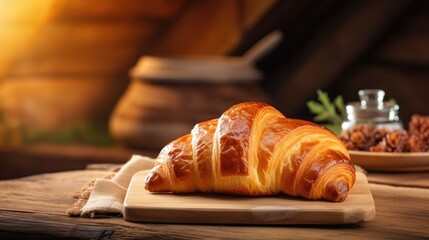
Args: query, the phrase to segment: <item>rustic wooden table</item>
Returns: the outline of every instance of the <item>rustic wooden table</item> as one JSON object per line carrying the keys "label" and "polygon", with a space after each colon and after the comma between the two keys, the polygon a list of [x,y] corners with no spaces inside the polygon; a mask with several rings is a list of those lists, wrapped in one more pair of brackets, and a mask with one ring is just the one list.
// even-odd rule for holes
{"label": "rustic wooden table", "polygon": [[[73,196],[77,195],[83,185],[92,179],[101,177],[107,174],[106,170],[87,170],[70,171],[36,175],[18,179],[0,181],[0,239],[29,239],[60,238],[94,239],[161,238],[187,239],[200,238],[255,239],[331,239],[335,238],[348,239],[414,239],[429,238],[429,188],[423,187],[401,187],[382,184],[371,183],[370,187],[375,201],[377,214],[374,220],[355,225],[333,226],[250,226],[202,225],[168,224],[145,224],[128,222],[121,218],[88,219],[68,217],[65,212],[76,200]],[[429,173],[423,173],[420,177],[428,179]]]}

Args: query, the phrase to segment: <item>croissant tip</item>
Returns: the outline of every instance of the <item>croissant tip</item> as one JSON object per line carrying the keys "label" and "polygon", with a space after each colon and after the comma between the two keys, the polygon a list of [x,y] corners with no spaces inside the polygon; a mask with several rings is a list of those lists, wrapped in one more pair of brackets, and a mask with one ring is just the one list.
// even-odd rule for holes
{"label": "croissant tip", "polygon": [[146,176],[145,180],[145,184],[144,186],[146,190],[151,191],[152,181],[153,171],[152,171]]}
{"label": "croissant tip", "polygon": [[333,182],[330,184],[328,184],[326,193],[325,198],[326,200],[334,202],[343,202],[346,198],[348,195],[349,190],[349,186],[347,182],[343,180],[337,182]]}
{"label": "croissant tip", "polygon": [[163,179],[163,178],[157,171],[151,170],[153,171],[150,171],[145,180],[145,189],[151,192],[161,192],[170,191],[169,186],[167,181]]}

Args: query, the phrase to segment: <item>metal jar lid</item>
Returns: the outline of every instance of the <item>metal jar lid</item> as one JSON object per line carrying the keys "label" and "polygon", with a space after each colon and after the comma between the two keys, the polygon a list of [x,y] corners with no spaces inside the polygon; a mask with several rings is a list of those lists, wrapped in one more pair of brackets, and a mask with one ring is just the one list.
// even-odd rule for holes
{"label": "metal jar lid", "polygon": [[347,116],[348,120],[360,122],[358,121],[386,122],[392,122],[399,121],[398,110],[399,112],[399,106],[395,102],[391,101],[384,102],[383,99],[385,95],[385,91],[378,89],[366,89],[358,91],[360,102],[355,102],[349,103],[346,107]]}

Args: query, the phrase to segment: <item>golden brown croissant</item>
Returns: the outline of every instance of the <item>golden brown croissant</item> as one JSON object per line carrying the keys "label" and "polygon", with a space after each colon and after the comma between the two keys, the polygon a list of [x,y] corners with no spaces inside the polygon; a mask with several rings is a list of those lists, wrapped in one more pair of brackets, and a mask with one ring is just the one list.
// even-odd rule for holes
{"label": "golden brown croissant", "polygon": [[160,153],[154,167],[147,176],[145,188],[152,192],[164,192],[187,193],[193,192],[216,193],[222,193],[238,195],[271,195],[284,193],[293,196],[299,196],[309,199],[322,199],[335,202],[344,200],[355,181],[355,170],[344,144],[330,131],[313,123],[302,120],[285,118],[280,112],[267,104],[254,102],[247,102],[235,105],[223,113],[220,118],[200,123],[195,126],[191,133],[177,139],[165,146]]}

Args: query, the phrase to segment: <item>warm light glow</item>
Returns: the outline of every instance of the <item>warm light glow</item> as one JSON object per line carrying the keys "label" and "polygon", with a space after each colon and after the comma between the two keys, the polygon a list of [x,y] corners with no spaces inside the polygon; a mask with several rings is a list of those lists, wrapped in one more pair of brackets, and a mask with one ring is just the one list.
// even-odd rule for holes
{"label": "warm light glow", "polygon": [[20,53],[26,50],[25,49],[26,44],[48,18],[50,11],[55,0],[40,0],[36,1],[20,0],[0,0],[0,44],[1,48],[0,61],[0,79],[6,75],[9,68],[18,58]]}

